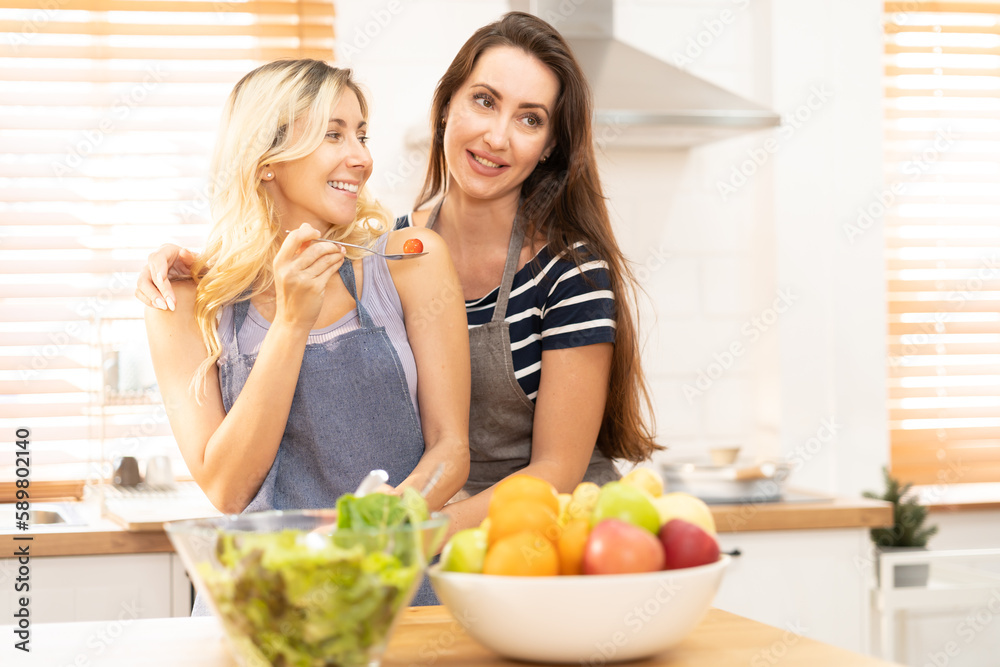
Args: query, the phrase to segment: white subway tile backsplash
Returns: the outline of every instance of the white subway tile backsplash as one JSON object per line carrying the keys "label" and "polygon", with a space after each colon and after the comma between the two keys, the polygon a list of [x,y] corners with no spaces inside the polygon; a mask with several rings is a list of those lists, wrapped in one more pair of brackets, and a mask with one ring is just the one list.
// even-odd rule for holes
{"label": "white subway tile backsplash", "polygon": [[707,462],[707,456],[703,438],[665,437],[658,438],[658,443],[665,446],[666,450],[654,453],[651,459],[651,465],[658,470],[664,463],[673,463],[681,461],[694,461]]}
{"label": "white subway tile backsplash", "polygon": [[748,435],[753,427],[753,383],[749,378],[732,375],[719,378],[703,395],[705,411],[705,433],[710,436],[721,437],[739,437]]}
{"label": "white subway tile backsplash", "polygon": [[701,291],[700,262],[696,259],[681,257],[669,257],[663,262],[662,267],[655,270],[648,268],[642,271],[645,267],[641,262],[637,262],[636,271],[637,279],[646,278],[638,282],[654,305],[659,319],[697,316],[701,311]]}
{"label": "white subway tile backsplash", "polygon": [[703,307],[706,315],[723,315],[739,317],[747,317],[753,309],[752,293],[753,277],[750,263],[743,259],[723,258],[707,258],[702,263]]}
{"label": "white subway tile backsplash", "polygon": [[696,437],[701,433],[703,425],[702,414],[704,408],[700,405],[692,405],[685,398],[683,392],[684,381],[678,379],[650,379],[649,384],[653,402],[658,438],[663,439],[671,438]]}
{"label": "white subway tile backsplash", "polygon": [[721,86],[737,90],[749,77],[733,78],[731,87],[717,76],[722,69],[746,69],[745,44],[753,27],[750,12],[730,1],[681,4],[624,2],[619,0],[615,4],[615,36],[677,67],[688,70]]}
{"label": "white subway tile backsplash", "polygon": [[644,362],[651,364],[650,368],[660,373],[673,374],[681,373],[688,374],[722,375],[731,372],[744,370],[743,357],[732,353],[733,344],[742,342],[737,321],[722,321],[698,319],[672,319],[662,316],[655,326],[659,329],[657,349],[648,349],[644,355]]}

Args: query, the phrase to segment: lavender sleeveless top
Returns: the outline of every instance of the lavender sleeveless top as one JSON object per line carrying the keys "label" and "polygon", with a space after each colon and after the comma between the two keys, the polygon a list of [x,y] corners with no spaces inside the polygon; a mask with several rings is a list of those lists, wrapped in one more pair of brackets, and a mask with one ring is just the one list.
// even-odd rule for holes
{"label": "lavender sleeveless top", "polygon": [[[419,421],[419,408],[417,400],[417,373],[413,354],[408,341],[404,324],[402,306],[384,258],[369,254],[362,259],[363,279],[361,301],[368,311],[376,326],[384,327],[403,367],[411,399]],[[246,319],[238,334],[238,348],[242,354],[257,354],[271,324],[251,305]],[[357,310],[353,308],[349,313],[330,326],[311,331],[308,337],[308,344],[326,342],[360,328]],[[221,366],[227,353],[233,349],[233,327],[234,307],[230,305],[222,308],[218,328],[223,352],[217,364]],[[373,248],[384,253],[389,234],[385,234],[378,238]]]}

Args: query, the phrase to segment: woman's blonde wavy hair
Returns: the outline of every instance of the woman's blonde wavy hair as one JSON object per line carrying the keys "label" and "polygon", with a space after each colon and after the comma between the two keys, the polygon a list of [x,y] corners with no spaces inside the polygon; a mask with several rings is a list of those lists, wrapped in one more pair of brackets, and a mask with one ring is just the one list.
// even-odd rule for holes
{"label": "woman's blonde wavy hair", "polygon": [[[322,145],[331,112],[346,89],[356,94],[364,119],[370,112],[365,94],[352,77],[352,70],[334,67],[315,59],[273,61],[250,72],[237,83],[224,106],[219,135],[212,160],[212,226],[204,252],[191,269],[196,285],[195,317],[210,355],[199,368],[195,378],[196,396],[204,390],[208,370],[216,363],[222,351],[218,330],[218,313],[223,306],[261,294],[273,286],[272,263],[285,236],[276,220],[273,201],[263,186],[261,177],[264,167],[305,157]],[[323,237],[366,246],[390,229],[390,214],[363,187],[358,194],[357,216],[348,226],[332,226]],[[347,259],[356,259],[363,251],[347,248]],[[303,132],[292,132],[292,127],[303,122]]]}

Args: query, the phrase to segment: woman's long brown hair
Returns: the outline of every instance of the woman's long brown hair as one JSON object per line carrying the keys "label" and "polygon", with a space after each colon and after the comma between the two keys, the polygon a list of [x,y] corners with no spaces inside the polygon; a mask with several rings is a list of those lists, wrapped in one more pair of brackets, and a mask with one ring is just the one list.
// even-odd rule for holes
{"label": "woman's long brown hair", "polygon": [[524,12],[510,12],[499,20],[480,29],[465,43],[436,87],[431,114],[433,140],[425,182],[417,201],[417,209],[444,192],[449,177],[444,152],[444,128],[441,121],[453,96],[471,74],[478,58],[490,47],[507,46],[518,48],[537,58],[559,77],[561,90],[550,120],[556,144],[545,163],[538,165],[521,186],[521,212],[528,222],[528,238],[541,233],[555,256],[565,252],[578,266],[587,258],[573,247],[580,241],[588,252],[607,263],[615,305],[616,331],[607,402],[596,446],[607,456],[637,462],[647,459],[653,451],[663,448],[654,442],[652,403],[641,365],[637,331],[634,276],[614,237],[599,177],[593,143],[592,97],[589,85],[564,38],[545,21]]}

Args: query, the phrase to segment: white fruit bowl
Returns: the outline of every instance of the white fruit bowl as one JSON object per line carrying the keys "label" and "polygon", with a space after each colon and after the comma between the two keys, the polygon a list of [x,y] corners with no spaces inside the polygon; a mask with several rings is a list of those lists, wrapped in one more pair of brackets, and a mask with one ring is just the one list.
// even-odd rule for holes
{"label": "white fruit bowl", "polygon": [[716,563],[697,567],[639,574],[536,577],[518,577],[446,572],[436,565],[427,572],[440,600],[474,639],[504,657],[536,662],[602,664],[643,658],[665,651],[681,641],[698,625],[709,608],[730,560],[724,553]]}

